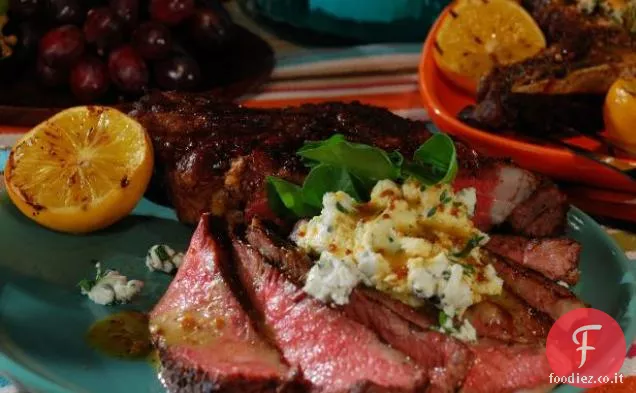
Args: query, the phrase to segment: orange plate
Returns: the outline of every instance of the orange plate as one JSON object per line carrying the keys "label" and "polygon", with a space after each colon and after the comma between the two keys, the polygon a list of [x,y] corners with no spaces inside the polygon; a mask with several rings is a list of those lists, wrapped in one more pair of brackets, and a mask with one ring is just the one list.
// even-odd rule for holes
{"label": "orange plate", "polygon": [[[435,64],[433,53],[434,41],[442,20],[446,17],[451,8],[447,7],[432,28],[425,43],[419,69],[419,82],[424,104],[433,122],[442,130],[468,142],[482,152],[492,156],[512,158],[521,166],[547,175],[557,179],[586,184],[599,188],[612,189],[636,194],[636,182],[629,179],[613,170],[561,147],[553,145],[532,143],[520,136],[501,135],[470,127],[456,118],[460,110],[467,106],[475,103],[475,98],[459,89],[444,77]],[[599,148],[598,143],[591,139],[579,137],[568,141],[589,149]]]}

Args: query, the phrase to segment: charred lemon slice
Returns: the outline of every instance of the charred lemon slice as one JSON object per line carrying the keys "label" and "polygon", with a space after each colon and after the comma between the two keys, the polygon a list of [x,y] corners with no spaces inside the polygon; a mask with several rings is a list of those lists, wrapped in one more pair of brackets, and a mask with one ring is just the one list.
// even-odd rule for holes
{"label": "charred lemon slice", "polygon": [[452,4],[437,33],[434,48],[434,58],[441,71],[454,83],[468,92],[474,93],[481,77],[487,74],[495,65],[508,65],[535,55],[546,46],[545,37],[533,19],[519,4],[511,0],[461,0]]}
{"label": "charred lemon slice", "polygon": [[128,214],[141,198],[149,182],[153,167],[153,152],[149,138],[143,127],[133,119],[114,109],[94,106],[72,108],[64,111],[37,126],[23,137],[12,150],[4,172],[8,195],[21,212],[45,227],[63,232],[82,233],[101,229],[117,221]]}
{"label": "charred lemon slice", "polygon": [[606,97],[604,109],[604,120],[608,138],[626,150],[632,153],[636,153],[636,130],[633,125],[636,125],[636,78],[620,78],[616,80],[610,88]]}

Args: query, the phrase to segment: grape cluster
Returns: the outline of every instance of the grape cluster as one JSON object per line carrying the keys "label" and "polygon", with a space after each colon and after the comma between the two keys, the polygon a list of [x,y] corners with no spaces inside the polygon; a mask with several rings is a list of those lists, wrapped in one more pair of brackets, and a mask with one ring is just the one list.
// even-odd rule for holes
{"label": "grape cluster", "polygon": [[198,55],[219,52],[226,45],[233,29],[232,21],[217,0],[10,0],[9,14],[12,20],[17,20],[22,46],[33,50],[37,76],[41,84],[50,88],[69,87],[79,101],[88,103],[97,101],[111,90],[123,95],[139,95],[152,86],[165,90],[195,90],[200,87],[203,76]]}

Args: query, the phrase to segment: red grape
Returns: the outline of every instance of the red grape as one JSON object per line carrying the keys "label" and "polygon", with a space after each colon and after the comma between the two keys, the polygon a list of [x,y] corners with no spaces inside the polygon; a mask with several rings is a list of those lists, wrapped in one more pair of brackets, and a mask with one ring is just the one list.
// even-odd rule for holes
{"label": "red grape", "polygon": [[49,0],[49,11],[54,21],[63,24],[79,24],[83,22],[85,15],[85,10],[82,4],[81,0]]}
{"label": "red grape", "polygon": [[92,8],[88,13],[84,28],[84,32],[86,36],[86,41],[90,43],[95,44],[100,51],[112,48],[118,45],[123,41],[124,35],[124,28],[123,23],[108,7]]}
{"label": "red grape", "polygon": [[181,55],[167,59],[156,64],[154,73],[157,83],[162,89],[186,91],[195,90],[199,85],[201,81],[201,71],[199,66],[193,58]]}
{"label": "red grape", "polygon": [[221,7],[219,10],[205,9],[200,9],[196,10],[190,22],[190,33],[193,39],[198,46],[204,49],[215,49],[221,47],[229,38],[233,29],[233,22],[229,16]]}
{"label": "red grape", "polygon": [[137,23],[139,16],[139,0],[110,0],[109,3],[111,9],[125,24],[128,28],[132,29]]}
{"label": "red grape", "polygon": [[177,25],[192,15],[194,11],[195,5],[194,0],[151,0],[150,7],[150,11],[152,19],[171,26]]}
{"label": "red grape", "polygon": [[81,59],[72,69],[70,79],[71,90],[80,101],[88,103],[94,101],[106,93],[109,87],[109,74],[106,66],[99,58],[92,56]]}
{"label": "red grape", "polygon": [[27,18],[31,17],[39,12],[42,8],[43,4],[43,0],[10,0],[9,4],[9,8],[13,14],[23,18]]}
{"label": "red grape", "polygon": [[133,39],[134,44],[143,58],[150,60],[158,60],[166,57],[169,55],[172,48],[172,37],[168,28],[164,25],[160,23],[151,21],[142,24],[135,33]]}
{"label": "red grape", "polygon": [[141,56],[135,51],[133,47],[129,45],[125,45],[111,52],[108,61],[108,67],[111,78],[114,84],[123,91],[129,93],[141,93],[147,87],[149,78],[146,64]]}
{"label": "red grape", "polygon": [[38,79],[44,86],[52,88],[57,87],[64,85],[68,82],[68,70],[65,68],[53,68],[44,63],[43,59],[38,59],[36,66],[36,71]]}
{"label": "red grape", "polygon": [[39,45],[39,56],[49,67],[59,68],[69,66],[73,64],[83,53],[85,44],[83,35],[81,31],[78,27],[71,25],[65,25],[49,31],[41,39]]}

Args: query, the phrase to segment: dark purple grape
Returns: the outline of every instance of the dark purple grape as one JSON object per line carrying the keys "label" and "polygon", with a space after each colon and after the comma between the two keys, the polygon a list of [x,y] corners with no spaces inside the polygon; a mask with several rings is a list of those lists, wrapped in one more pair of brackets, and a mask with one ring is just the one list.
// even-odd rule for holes
{"label": "dark purple grape", "polygon": [[163,24],[154,21],[150,21],[142,24],[135,32],[133,38],[133,42],[140,55],[146,59],[151,60],[159,60],[168,56],[172,48],[172,36],[169,29]]}
{"label": "dark purple grape", "polygon": [[229,15],[223,9],[215,10],[202,8],[196,10],[193,16],[189,22],[189,28],[191,37],[200,48],[205,49],[217,49],[223,46],[229,39],[233,30],[234,25]]}
{"label": "dark purple grape", "polygon": [[156,64],[154,71],[155,79],[160,88],[166,90],[189,91],[196,90],[199,86],[201,82],[201,71],[197,62],[191,57],[182,55],[178,55],[160,62]]}
{"label": "dark purple grape", "polygon": [[80,58],[84,51],[85,44],[82,32],[78,27],[71,25],[65,25],[49,31],[41,38],[39,45],[39,56],[48,66],[56,68],[68,67],[73,64],[76,60]]}
{"label": "dark purple grape", "polygon": [[195,8],[195,4],[194,0],[151,0],[150,7],[150,11],[152,19],[171,26],[177,25],[192,15]]}
{"label": "dark purple grape", "polygon": [[70,84],[72,92],[81,102],[88,103],[93,102],[102,96],[107,92],[110,83],[109,74],[107,67],[99,58],[93,56],[89,56],[82,59],[72,68],[70,78]]}
{"label": "dark purple grape", "polygon": [[10,0],[9,4],[9,8],[13,14],[21,18],[29,18],[33,16],[39,12],[43,9],[44,0]]}
{"label": "dark purple grape", "polygon": [[86,12],[81,0],[48,0],[49,6],[49,12],[52,18],[56,23],[63,24],[80,24],[83,22]]}
{"label": "dark purple grape", "polygon": [[129,45],[125,45],[111,52],[109,57],[108,64],[109,73],[114,84],[121,90],[127,93],[140,93],[144,91],[148,84],[149,78],[147,66],[142,57],[137,53],[133,47]]}
{"label": "dark purple grape", "polygon": [[40,83],[47,87],[53,88],[62,86],[68,83],[69,77],[68,69],[64,68],[54,68],[47,65],[42,59],[38,59],[36,66],[36,71],[38,79]]}
{"label": "dark purple grape", "polygon": [[110,0],[109,2],[110,8],[124,23],[129,29],[133,29],[137,24],[139,17],[139,0]]}
{"label": "dark purple grape", "polygon": [[121,44],[124,38],[124,26],[122,20],[107,7],[93,8],[88,13],[84,26],[84,32],[87,43],[95,44],[100,51],[109,49]]}

